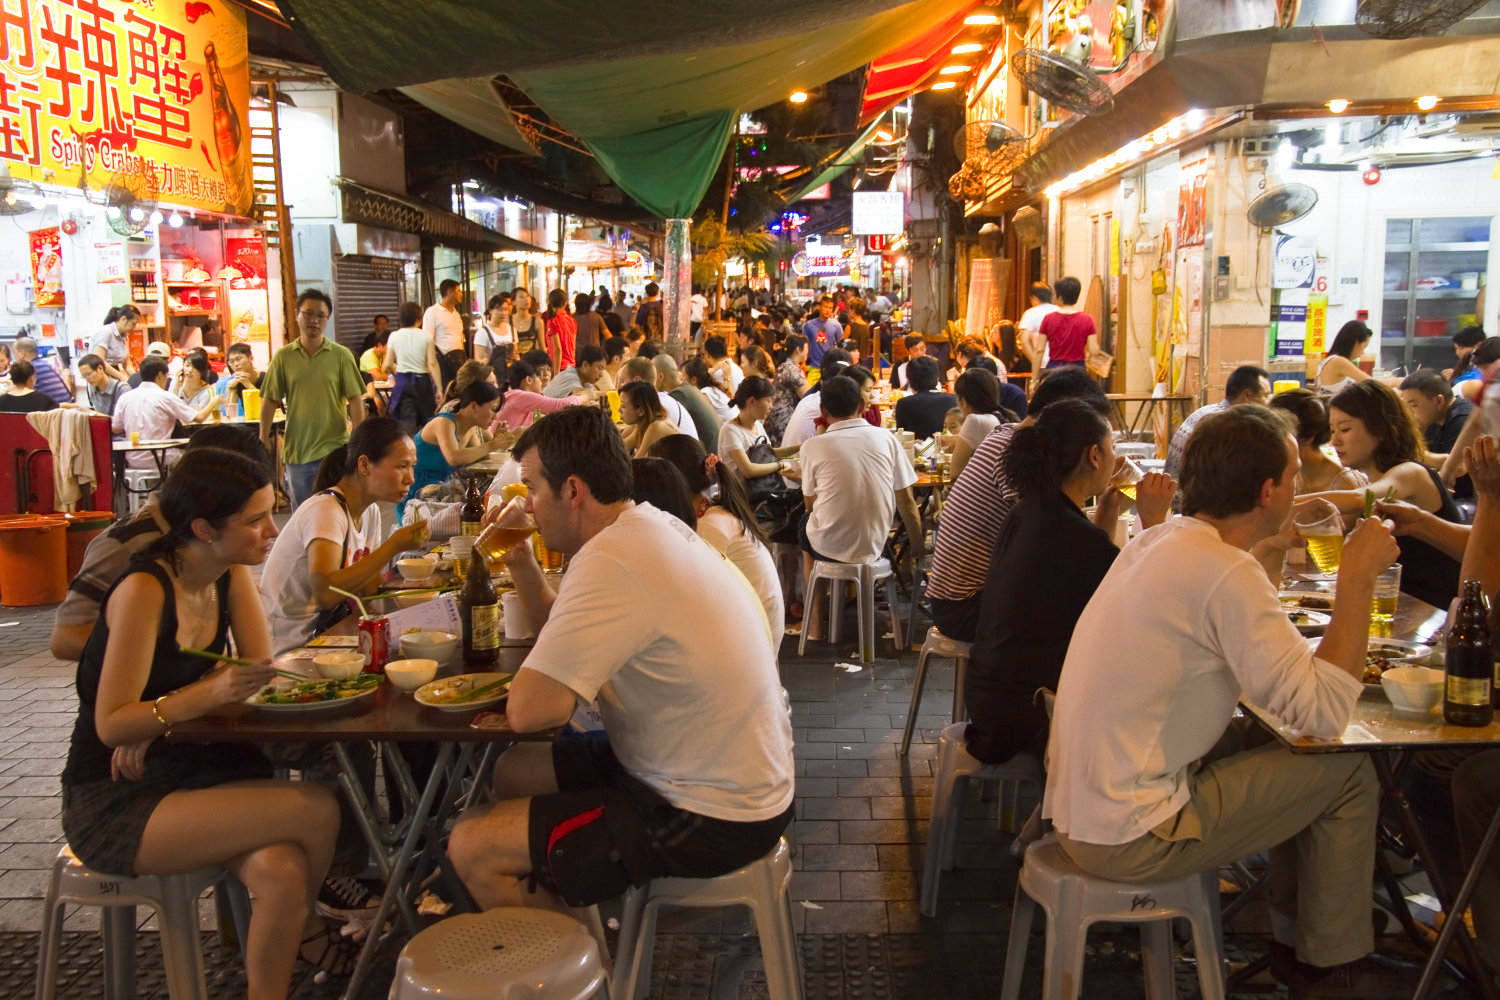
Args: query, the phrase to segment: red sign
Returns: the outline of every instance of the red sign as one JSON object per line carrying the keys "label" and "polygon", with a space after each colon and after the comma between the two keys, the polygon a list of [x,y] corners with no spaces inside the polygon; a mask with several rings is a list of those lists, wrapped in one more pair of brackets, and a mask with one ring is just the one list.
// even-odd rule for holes
{"label": "red sign", "polygon": [[29,233],[30,253],[35,303],[36,307],[59,307],[64,305],[64,294],[62,288],[62,260],[59,228],[54,226]]}
{"label": "red sign", "polygon": [[261,287],[266,277],[266,263],[263,237],[231,237],[226,239],[226,263],[241,272],[242,284],[232,284],[232,287]]}
{"label": "red sign", "polygon": [[867,251],[870,253],[884,252],[890,250],[893,241],[895,237],[891,235],[870,235],[866,237],[867,241]]}

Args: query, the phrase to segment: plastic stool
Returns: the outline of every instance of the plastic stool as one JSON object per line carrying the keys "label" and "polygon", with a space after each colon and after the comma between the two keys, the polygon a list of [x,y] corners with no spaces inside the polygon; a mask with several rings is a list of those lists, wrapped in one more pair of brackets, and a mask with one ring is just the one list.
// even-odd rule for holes
{"label": "plastic stool", "polygon": [[[1034,784],[1040,794],[1046,782],[1041,762],[1034,754],[1019,753],[1003,764],[984,764],[968,753],[965,747],[966,722],[959,722],[946,726],[940,738],[920,900],[920,911],[927,916],[936,916],[940,872],[956,868],[956,852],[969,779],[1000,782],[1002,826],[1013,826],[1016,794],[1021,783]],[[1009,822],[1004,818],[1008,810],[1012,817]]]}
{"label": "plastic stool", "polygon": [[899,651],[902,647],[902,631],[898,608],[894,573],[888,560],[881,558],[864,564],[841,563],[815,560],[805,589],[803,626],[799,642],[799,656],[804,655],[814,596],[819,581],[829,581],[829,640],[836,643],[839,639],[842,598],[841,588],[836,586],[836,581],[849,581],[857,584],[859,607],[859,638],[863,663],[873,662],[875,641],[874,588],[878,582],[885,579],[895,647]]}
{"label": "plastic stool", "polygon": [[133,993],[133,907],[147,905],[157,913],[168,993],[172,1000],[203,1000],[207,996],[200,942],[198,900],[204,890],[229,876],[221,867],[206,868],[180,875],[124,877],[95,872],[78,861],[66,845],[55,860],[45,899],[39,945],[35,1000],[54,1000],[65,904],[96,906],[106,909],[101,921],[105,939],[105,975],[107,996]]}
{"label": "plastic stool", "polygon": [[127,503],[127,512],[134,513],[142,507],[148,494],[159,487],[161,478],[156,470],[126,468],[124,476],[124,481]]}
{"label": "plastic stool", "polygon": [[1184,917],[1192,927],[1202,1000],[1223,1000],[1217,871],[1210,871],[1174,882],[1130,884],[1095,877],[1079,869],[1066,857],[1053,835],[1029,847],[1019,878],[1004,970],[1001,1000],[1017,1000],[1035,906],[1040,904],[1048,920],[1042,1000],[1070,1000],[1079,994],[1088,927],[1097,920],[1141,923],[1142,955],[1147,1000],[1175,1000],[1171,919]]}
{"label": "plastic stool", "polygon": [[804,995],[799,949],[794,931],[789,892],[792,869],[790,850],[783,839],[769,855],[734,872],[711,879],[666,878],[650,880],[645,887],[632,889],[626,894],[618,943],[615,973],[611,988],[611,1000],[639,1000],[647,995],[650,985],[657,911],[660,904],[690,907],[750,906],[761,945],[770,1000],[802,1000]]}
{"label": "plastic stool", "polygon": [[929,628],[920,652],[913,684],[912,698],[900,752],[903,756],[908,754],[925,683],[928,658],[934,656],[953,659],[955,663],[955,674],[952,722],[959,722],[966,718],[964,700],[966,671],[972,644],[952,639],[941,634],[937,628]]}
{"label": "plastic stool", "polygon": [[390,1000],[417,1000],[436,996],[456,1000],[584,1000],[597,992],[606,980],[596,940],[582,923],[566,915],[533,908],[496,908],[480,914],[463,914],[450,917],[414,936],[400,952],[389,996]]}

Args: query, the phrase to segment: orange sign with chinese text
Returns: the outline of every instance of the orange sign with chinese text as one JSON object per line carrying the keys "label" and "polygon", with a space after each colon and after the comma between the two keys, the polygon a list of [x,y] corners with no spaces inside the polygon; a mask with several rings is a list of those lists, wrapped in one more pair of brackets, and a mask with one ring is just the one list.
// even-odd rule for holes
{"label": "orange sign with chinese text", "polygon": [[253,198],[250,168],[248,47],[244,12],[219,0],[0,0],[0,156],[16,178],[76,187],[84,178],[95,199],[117,174],[153,175],[160,202],[245,216]]}

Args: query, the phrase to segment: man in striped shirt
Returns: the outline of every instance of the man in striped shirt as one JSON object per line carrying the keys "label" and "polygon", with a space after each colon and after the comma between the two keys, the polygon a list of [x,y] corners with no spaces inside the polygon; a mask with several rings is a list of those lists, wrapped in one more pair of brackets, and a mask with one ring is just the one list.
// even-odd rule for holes
{"label": "man in striped shirt", "polygon": [[[994,547],[1004,521],[1017,498],[1003,472],[1002,458],[1019,424],[1002,424],[984,439],[952,487],[944,506],[926,593],[935,623],[944,636],[963,642],[974,641],[981,594]],[[1093,403],[1102,415],[1109,415],[1109,403],[1099,385],[1082,367],[1065,367],[1049,371],[1037,387],[1029,406],[1027,424],[1046,406],[1063,398],[1083,398]]]}

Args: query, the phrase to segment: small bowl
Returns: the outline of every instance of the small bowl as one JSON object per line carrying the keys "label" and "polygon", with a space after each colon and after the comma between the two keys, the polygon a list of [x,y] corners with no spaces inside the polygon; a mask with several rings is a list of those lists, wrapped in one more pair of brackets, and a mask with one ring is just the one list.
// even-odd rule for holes
{"label": "small bowl", "polygon": [[413,691],[432,680],[438,668],[438,661],[431,659],[404,659],[386,663],[384,670],[387,679],[394,685],[404,691]]}
{"label": "small bowl", "polygon": [[425,558],[404,558],[397,561],[396,565],[403,579],[407,581],[424,580],[431,576],[436,564],[436,560]]}
{"label": "small bowl", "polygon": [[356,676],[364,670],[365,659],[362,653],[345,650],[320,654],[314,658],[314,666],[321,677],[328,679],[348,679]]}
{"label": "small bowl", "polygon": [[460,645],[460,637],[444,631],[418,631],[405,634],[400,637],[399,643],[402,654],[409,657],[434,660],[440,664],[448,663]]}
{"label": "small bowl", "polygon": [[432,600],[437,594],[418,594],[416,595],[399,595],[394,598],[394,603],[398,609],[405,609],[417,606]]}
{"label": "small bowl", "polygon": [[1442,702],[1444,691],[1445,671],[1419,666],[1402,666],[1385,670],[1381,677],[1381,685],[1395,709],[1420,715],[1430,713]]}

